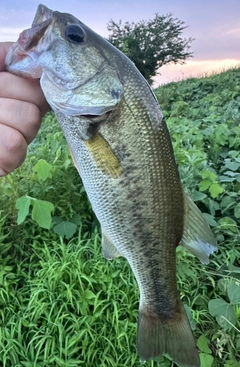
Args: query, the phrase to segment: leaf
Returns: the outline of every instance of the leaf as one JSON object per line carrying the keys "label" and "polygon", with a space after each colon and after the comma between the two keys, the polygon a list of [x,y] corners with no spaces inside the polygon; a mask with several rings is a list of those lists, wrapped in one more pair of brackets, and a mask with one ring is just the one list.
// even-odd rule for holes
{"label": "leaf", "polygon": [[184,307],[188,317],[189,323],[190,321],[191,329],[194,330],[196,329],[196,323],[192,316],[191,308],[186,304],[184,304]]}
{"label": "leaf", "polygon": [[234,210],[234,214],[236,218],[240,218],[240,203],[239,203],[235,206]]}
{"label": "leaf", "polygon": [[70,220],[70,221],[78,226],[80,225],[82,221],[82,217],[78,214],[74,214],[74,215]]}
{"label": "leaf", "polygon": [[35,199],[33,200],[32,201],[33,208],[32,213],[32,219],[36,221],[40,227],[48,229],[50,229],[52,222],[51,212],[54,210],[54,206],[51,202]]}
{"label": "leaf", "polygon": [[203,170],[201,174],[202,178],[205,179],[209,178],[211,182],[212,181],[215,181],[217,177],[217,176],[214,172],[207,170]]}
{"label": "leaf", "polygon": [[212,367],[213,365],[214,359],[212,355],[203,353],[200,353],[200,366],[203,367]]}
{"label": "leaf", "polygon": [[198,339],[197,344],[201,352],[207,353],[211,354],[212,352],[208,345],[210,343],[209,339],[207,339],[205,335],[201,335]]}
{"label": "leaf", "polygon": [[76,231],[77,227],[77,225],[71,222],[67,221],[62,221],[53,227],[53,231],[58,234],[58,235],[62,237],[67,237],[65,238],[69,239],[73,236]]}
{"label": "leaf", "polygon": [[240,174],[232,171],[226,171],[225,170],[224,175],[228,175],[229,176],[234,177]]}
{"label": "leaf", "polygon": [[37,173],[39,180],[43,180],[44,182],[47,178],[51,178],[52,176],[51,172],[52,168],[52,165],[47,162],[43,159],[40,159],[33,168],[33,171]]}
{"label": "leaf", "polygon": [[214,227],[218,226],[218,224],[215,220],[213,216],[207,213],[203,213],[203,214],[207,221],[209,225],[210,225]]}
{"label": "leaf", "polygon": [[234,307],[227,302],[221,298],[217,299],[214,299],[209,301],[208,306],[210,314],[215,317],[217,321],[220,326],[227,330],[232,328],[233,327],[231,326],[236,324],[236,316],[234,311]]}
{"label": "leaf", "polygon": [[240,174],[239,174],[235,177],[238,182],[240,182]]}
{"label": "leaf", "polygon": [[225,218],[221,218],[218,222],[218,224],[221,228],[221,230],[229,230],[235,233],[239,232],[238,231],[236,222],[231,218],[229,217],[223,217]]}
{"label": "leaf", "polygon": [[212,134],[214,130],[213,127],[209,127],[207,128],[203,130],[202,129],[202,134],[205,135],[209,136],[210,135]]}
{"label": "leaf", "polygon": [[220,175],[219,177],[219,181],[224,183],[228,182],[232,182],[236,179],[232,177],[228,177],[224,175]]}
{"label": "leaf", "polygon": [[86,289],[83,294],[83,298],[88,300],[93,299],[97,298],[96,297],[96,295],[90,290]]}
{"label": "leaf", "polygon": [[225,296],[227,293],[227,287],[229,283],[229,279],[225,278],[221,278],[220,280],[219,278],[218,284],[217,282],[219,288],[222,294],[223,293]]}
{"label": "leaf", "polygon": [[200,201],[202,200],[206,197],[208,196],[204,193],[197,191],[193,191],[195,192],[191,192],[191,196],[194,202],[195,201]]}
{"label": "leaf", "polygon": [[218,183],[212,183],[210,187],[209,186],[209,190],[211,194],[211,195],[213,198],[217,198],[224,190]]}
{"label": "leaf", "polygon": [[16,203],[16,207],[18,210],[18,214],[17,223],[18,225],[22,223],[25,219],[29,213],[29,209],[31,202],[31,197],[27,196],[24,196],[17,199]]}
{"label": "leaf", "polygon": [[228,195],[227,195],[223,197],[221,201],[220,206],[222,208],[226,208],[232,206],[234,204],[235,206],[236,200],[234,198]]}
{"label": "leaf", "polygon": [[225,159],[225,166],[232,171],[236,171],[240,166],[240,163],[233,162],[229,159]]}
{"label": "leaf", "polygon": [[208,189],[212,183],[212,181],[205,179],[206,180],[202,180],[200,183],[199,188],[200,191],[204,191]]}
{"label": "leaf", "polygon": [[57,216],[53,216],[52,219],[53,226],[54,225],[56,225],[62,222],[62,218]]}
{"label": "leaf", "polygon": [[240,283],[238,282],[230,282],[227,287],[227,291],[230,302],[236,304],[240,303]]}
{"label": "leaf", "polygon": [[209,198],[208,200],[209,204],[208,204],[210,212],[210,214],[214,216],[216,211],[220,209],[220,207],[219,203],[214,200],[213,200]]}
{"label": "leaf", "polygon": [[62,146],[60,145],[57,150],[56,153],[55,158],[53,163],[57,163],[55,162],[61,157],[62,151]]}

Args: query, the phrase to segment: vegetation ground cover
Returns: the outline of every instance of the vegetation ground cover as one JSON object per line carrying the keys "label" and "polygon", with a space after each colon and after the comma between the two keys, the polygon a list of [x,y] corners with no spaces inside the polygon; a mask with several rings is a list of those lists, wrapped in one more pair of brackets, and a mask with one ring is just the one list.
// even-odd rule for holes
{"label": "vegetation ground cover", "polygon": [[[92,366],[106,367],[141,366],[135,350],[139,293],[136,282],[127,262],[121,258],[108,262],[101,255],[99,225],[92,211],[77,171],[73,166],[65,141],[54,116],[49,113],[44,119],[42,128],[36,140],[31,144],[26,162],[14,172],[0,181],[1,206],[0,225],[0,367],[65,367]],[[218,75],[201,78],[194,78],[162,86],[154,91],[162,107],[171,134],[176,158],[185,190],[191,195],[206,217],[216,236],[219,246],[218,253],[214,254],[209,265],[203,265],[194,257],[179,247],[177,254],[178,286],[198,342],[202,367],[240,367],[240,248],[239,244],[240,206],[239,194],[240,184],[240,136],[239,132],[240,116],[240,69],[235,68]],[[158,362],[147,362],[146,367],[174,367],[173,363],[165,357]]]}

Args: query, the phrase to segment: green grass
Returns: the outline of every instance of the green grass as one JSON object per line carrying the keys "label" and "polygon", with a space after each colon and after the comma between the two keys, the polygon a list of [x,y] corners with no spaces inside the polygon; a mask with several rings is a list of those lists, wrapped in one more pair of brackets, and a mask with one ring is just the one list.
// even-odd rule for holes
{"label": "green grass", "polygon": [[[111,261],[105,260],[101,253],[99,225],[92,211],[77,171],[73,166],[65,141],[54,117],[48,113],[37,138],[30,147],[28,157],[24,165],[0,181],[1,206],[0,227],[0,367],[90,367],[95,366],[106,367],[141,366],[136,351],[136,339],[139,293],[136,282],[127,261],[121,258]],[[239,243],[240,213],[240,155],[239,151],[240,139],[239,129],[240,117],[240,69],[232,69],[220,74],[199,79],[195,78],[162,86],[155,91],[164,112],[172,137],[176,157],[184,187],[192,196],[206,216],[219,242],[219,252],[212,256],[209,266],[203,265],[194,257],[180,248],[177,251],[177,270],[179,291],[188,313],[200,349],[201,367],[240,367],[240,250]],[[48,213],[52,222],[50,229],[42,228],[37,221],[42,220],[41,201],[53,204],[54,211]],[[163,357],[160,362],[146,362],[147,367],[173,367],[174,363]],[[16,201],[22,197],[32,203],[23,214],[23,208],[16,209]],[[34,202],[40,212],[33,216]]]}

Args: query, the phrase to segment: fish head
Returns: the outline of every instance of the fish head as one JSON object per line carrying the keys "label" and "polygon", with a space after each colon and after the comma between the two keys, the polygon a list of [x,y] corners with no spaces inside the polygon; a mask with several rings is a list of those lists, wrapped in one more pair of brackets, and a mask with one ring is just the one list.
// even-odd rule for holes
{"label": "fish head", "polygon": [[25,77],[40,78],[41,85],[46,98],[55,112],[61,112],[65,115],[101,115],[114,109],[121,99],[123,92],[123,87],[119,75],[107,50],[112,47],[109,43],[72,15],[51,10],[43,5],[39,5],[31,28],[25,30],[19,35],[19,39],[11,46],[5,60],[6,70]]}

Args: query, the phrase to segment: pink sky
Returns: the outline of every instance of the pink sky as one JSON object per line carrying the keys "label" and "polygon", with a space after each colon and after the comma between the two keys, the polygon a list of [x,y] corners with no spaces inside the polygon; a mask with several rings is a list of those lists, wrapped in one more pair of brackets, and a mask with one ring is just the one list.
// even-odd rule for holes
{"label": "pink sky", "polygon": [[232,59],[208,60],[198,60],[200,61],[194,60],[189,60],[183,65],[165,65],[158,71],[162,74],[154,77],[154,81],[153,87],[156,87],[162,84],[168,83],[173,81],[177,81],[191,77],[201,77],[209,75],[216,73],[221,72],[232,67],[240,67],[240,60]]}
{"label": "pink sky", "polygon": [[[240,64],[240,27],[239,23],[240,11],[240,0],[234,0],[147,0],[130,1],[128,0],[91,0],[91,2],[72,0],[65,1],[61,0],[45,0],[44,4],[54,10],[64,11],[73,14],[95,31],[103,36],[108,37],[107,23],[110,19],[137,22],[141,20],[146,20],[154,18],[155,14],[159,13],[160,15],[172,13],[173,16],[185,22],[188,27],[184,32],[183,36],[187,38],[191,37],[195,39],[192,43],[191,50],[194,54],[193,58],[187,61],[185,65],[169,65],[165,66],[160,69],[161,75],[157,76],[154,86],[164,83],[178,80],[192,76],[198,76],[218,70],[222,70],[231,66]],[[28,0],[1,0],[0,5],[0,41],[10,40],[15,41],[22,30],[30,27],[32,21],[39,1],[35,0],[30,1]]]}

